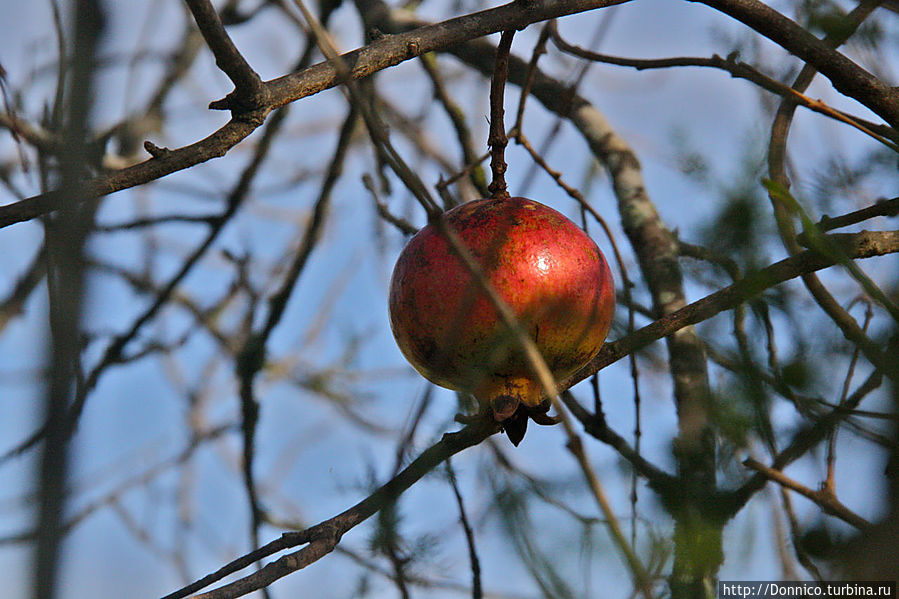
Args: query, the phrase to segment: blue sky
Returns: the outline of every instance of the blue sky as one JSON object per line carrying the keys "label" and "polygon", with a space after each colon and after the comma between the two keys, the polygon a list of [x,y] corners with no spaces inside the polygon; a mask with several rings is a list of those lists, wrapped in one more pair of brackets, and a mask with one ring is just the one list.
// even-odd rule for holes
{"label": "blue sky", "polygon": [[[331,219],[269,347],[274,364],[258,381],[261,409],[257,474],[272,510],[311,524],[334,515],[365,496],[372,474],[382,483],[394,464],[395,439],[426,387],[394,347],[387,321],[386,288],[403,237],[378,221],[360,176],[374,171],[371,150],[357,142],[334,193]],[[64,546],[62,597],[160,596],[180,586],[179,567],[195,579],[248,549],[246,503],[239,476],[240,436],[232,433],[199,449],[183,470],[170,469],[124,493],[115,508],[99,510],[77,527]],[[709,223],[721,199],[717,189],[686,178],[677,170],[677,157],[691,145],[714,159],[711,178],[726,184],[740,178],[743,163],[760,163],[769,121],[752,86],[722,73],[694,69],[644,73],[596,65],[580,91],[604,113],[641,159],[646,185],[666,223],[688,240]],[[239,412],[233,369],[209,334],[197,333],[169,360],[154,357],[108,371],[92,395],[73,442],[73,513],[137,474],[177,455],[187,444],[188,390],[199,390],[197,416],[210,425],[234,423]],[[212,303],[235,279],[233,256],[250,255],[249,281],[265,294],[273,292],[272,276],[298,238],[347,107],[341,92],[333,89],[295,104],[282,140],[256,182],[252,199],[181,288],[184,294]],[[703,5],[643,0],[619,7],[600,50],[620,55],[644,57],[723,54],[730,50],[726,38],[746,33]],[[0,452],[22,440],[36,425],[41,386],[33,375],[42,362],[47,292],[42,287],[0,338]],[[228,155],[143,188],[120,192],[103,201],[99,222],[118,223],[144,213],[216,212],[258,140],[258,131]],[[56,52],[47,2],[8,3],[0,9],[0,59],[13,89],[25,88],[23,116],[36,120],[53,90],[53,77],[37,69],[52,63]],[[471,513],[476,515],[487,589],[534,597],[534,586],[490,517],[489,448],[477,447],[454,459]],[[403,498],[404,530],[411,536],[448,532],[432,559],[450,580],[468,581],[464,544],[445,480],[435,474]],[[205,108],[231,88],[203,50],[187,81],[166,103],[169,124],[150,140],[172,148],[191,142],[221,126],[227,116]],[[89,249],[98,259],[131,269],[147,266],[159,282],[168,279],[185,253],[202,239],[202,227],[174,223],[146,235],[96,234]],[[184,18],[176,0],[153,2],[112,2],[104,54],[131,53],[140,47],[163,52],[181,36]],[[780,575],[771,541],[770,509],[763,493],[727,529],[728,557],[720,576],[725,579],[771,578]],[[495,440],[523,470],[567,487],[562,496],[581,512],[595,514],[559,430],[532,426],[523,445],[513,452],[503,438]],[[812,187],[822,157],[835,148],[855,158],[871,150],[873,143],[848,129],[800,110],[790,146],[796,157],[797,195]],[[272,9],[251,25],[232,30],[237,44],[264,79],[286,73],[300,51],[295,34]],[[149,59],[133,68],[113,67],[103,75],[94,116],[97,127],[109,126],[139,106],[160,75],[160,65]],[[647,361],[643,383],[643,452],[671,469],[670,441],[677,428],[669,384]],[[840,498],[870,518],[881,508],[869,498],[879,486],[882,463],[865,442],[845,434],[839,437],[848,467],[838,468]],[[101,336],[117,333],[146,307],[147,299],[110,276],[96,276],[91,282],[86,325]],[[379,93],[411,115],[423,114],[436,148],[451,134],[444,116],[429,106],[430,91],[411,62],[377,76]],[[560,564],[577,588],[609,590],[609,597],[627,597],[626,573],[601,526],[591,535],[599,551]],[[351,597],[358,575],[347,568],[347,557],[335,554],[273,586],[275,596],[313,590],[312,596]],[[328,402],[280,378],[281,368],[303,374],[337,372],[341,390],[358,401],[361,413],[395,432],[378,436],[347,422]],[[31,488],[33,453],[0,465],[0,537],[25,529],[32,513],[24,499]],[[32,221],[0,231],[0,293],[5,294],[39,247],[42,229]],[[629,435],[634,421],[628,366],[624,361],[602,372],[601,386],[610,425]],[[547,159],[573,185],[584,181],[591,163],[584,143],[567,124]],[[611,449],[592,442],[588,451],[622,519],[629,517],[629,480]],[[537,540],[549,555],[569,553],[580,530],[551,506],[537,504],[530,516],[553,527]],[[486,139],[487,83],[461,74],[451,88],[469,113],[475,139]],[[0,543],[0,573],[10,597],[28,596],[29,547]],[[456,398],[439,390],[414,442],[419,451],[452,427]],[[606,178],[592,183],[589,200],[610,223],[636,275]],[[193,325],[186,311],[171,307],[143,335],[173,340]],[[574,205],[548,177],[538,176],[528,195],[576,217]],[[561,20],[560,29],[568,40],[588,46],[600,15],[586,14]],[[345,50],[359,44],[358,24],[348,4],[335,15],[335,30]],[[641,490],[642,531],[670,526],[649,490]],[[531,164],[522,150],[511,144],[508,151],[510,190],[515,193]],[[555,120],[531,100],[526,121],[530,138],[540,140]],[[390,208],[420,225],[425,217],[395,184]],[[895,182],[875,178],[868,194],[840,204],[859,207],[879,196],[895,196]],[[554,51],[540,65],[558,78],[570,78],[574,65]],[[808,94],[871,117],[820,82]],[[790,472],[813,486],[821,473],[820,460],[805,460]],[[532,27],[516,36],[513,52],[527,59],[539,28]],[[344,545],[365,554],[370,527],[364,526],[345,536]],[[884,277],[895,271],[896,260],[872,260],[870,275]],[[15,160],[15,147],[6,132],[0,133],[0,161]],[[759,54],[780,69],[784,53],[764,42]],[[223,316],[223,326],[232,327],[244,314],[239,300]],[[184,547],[185,564],[173,564],[163,556],[172,546]],[[380,578],[372,597],[394,597],[397,592]],[[434,185],[439,174],[431,164],[421,164],[423,180]],[[507,117],[510,123],[519,90],[509,87]],[[703,327],[730,328],[730,314],[720,316]],[[37,192],[33,175],[16,179],[29,194]],[[841,274],[827,278],[841,291],[852,287]],[[880,14],[884,26],[895,33],[899,17]],[[812,522],[815,509],[798,499],[801,516]],[[763,248],[773,261],[785,255],[778,244]],[[691,301],[709,290],[694,283],[687,288]],[[398,140],[397,145],[415,165],[416,151]],[[591,232],[609,257],[609,244],[593,226]],[[99,340],[86,354],[96,361],[105,343]],[[421,597],[457,597],[455,591],[420,593]],[[791,346],[791,331],[780,330],[785,353]],[[275,538],[280,530],[264,526],[261,539]],[[153,262],[145,263],[148,247],[160,248]],[[450,72],[461,71],[451,59],[440,59]],[[822,342],[837,343],[839,334],[829,330]],[[783,409],[784,425],[796,417]],[[444,152],[458,160],[454,145]],[[0,202],[13,201],[4,189]]]}

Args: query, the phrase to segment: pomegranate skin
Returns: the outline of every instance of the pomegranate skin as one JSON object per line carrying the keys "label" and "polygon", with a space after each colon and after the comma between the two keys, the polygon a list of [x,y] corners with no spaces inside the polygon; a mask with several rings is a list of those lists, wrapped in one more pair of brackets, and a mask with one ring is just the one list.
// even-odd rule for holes
{"label": "pomegranate skin", "polygon": [[[606,338],[614,312],[614,284],[606,259],[591,238],[564,215],[531,199],[515,197],[504,199],[485,199],[466,203],[445,213],[442,217],[481,266],[493,288],[514,313],[537,346],[556,380],[567,378],[595,356]],[[434,383],[447,388],[472,393],[482,405],[489,406],[499,422],[512,416],[520,404],[533,409],[541,405],[542,389],[525,356],[490,301],[436,225],[430,224],[419,231],[407,244],[396,263],[390,284],[389,305],[391,328],[402,353],[418,372]]]}

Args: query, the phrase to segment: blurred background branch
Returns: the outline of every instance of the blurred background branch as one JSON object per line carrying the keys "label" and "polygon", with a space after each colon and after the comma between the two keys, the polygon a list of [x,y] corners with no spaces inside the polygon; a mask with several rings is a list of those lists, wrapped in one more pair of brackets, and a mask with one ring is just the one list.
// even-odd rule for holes
{"label": "blurred background branch", "polygon": [[[896,378],[899,241],[895,184],[899,23],[893,1],[803,0],[772,7],[750,0],[707,0],[652,6],[615,0],[405,1],[170,0],[156,3],[124,2],[19,3],[6,9],[0,28],[0,480],[0,568],[9,596],[238,596],[251,592],[343,597],[548,597],[713,596],[716,579],[836,578],[893,575],[899,517]],[[513,141],[503,151],[505,190],[549,204],[581,225],[615,261],[618,305],[608,342],[583,370],[560,382],[564,427],[533,427],[518,448],[507,444],[469,396],[433,387],[411,371],[393,341],[386,312],[389,270],[406,240],[443,210],[489,194],[485,162],[503,133]],[[488,96],[503,31],[509,70],[506,96]]]}

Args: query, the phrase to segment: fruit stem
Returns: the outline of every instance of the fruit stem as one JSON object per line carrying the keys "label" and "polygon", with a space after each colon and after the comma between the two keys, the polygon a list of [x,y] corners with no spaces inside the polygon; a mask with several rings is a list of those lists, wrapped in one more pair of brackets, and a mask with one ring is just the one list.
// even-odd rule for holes
{"label": "fruit stem", "polygon": [[504,158],[504,152],[508,142],[504,124],[504,88],[508,73],[508,61],[514,30],[505,30],[502,34],[496,53],[494,70],[490,92],[490,127],[488,141],[491,151],[491,161],[492,181],[488,188],[493,198],[509,198],[505,176],[507,165]]}

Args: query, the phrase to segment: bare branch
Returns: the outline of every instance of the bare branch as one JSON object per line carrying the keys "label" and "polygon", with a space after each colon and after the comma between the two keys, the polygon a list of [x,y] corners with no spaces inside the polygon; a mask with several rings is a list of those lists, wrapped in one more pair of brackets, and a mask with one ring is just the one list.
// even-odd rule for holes
{"label": "bare branch", "polygon": [[562,392],[562,398],[568,408],[572,413],[584,426],[585,432],[616,450],[621,456],[630,462],[636,472],[647,479],[651,487],[664,496],[672,492],[676,488],[677,477],[664,471],[641,456],[628,444],[626,440],[609,427],[602,412],[591,414],[574,398],[570,391]]}
{"label": "bare branch", "polygon": [[482,197],[487,197],[489,193],[483,170],[479,165],[480,160],[475,151],[470,130],[466,121],[463,109],[450,95],[446,85],[438,69],[436,57],[432,52],[421,56],[421,63],[432,82],[435,96],[444,108],[453,125],[462,150],[463,164],[468,165],[475,165],[467,171],[471,182]]}
{"label": "bare branch", "polygon": [[469,553],[469,557],[472,574],[472,599],[482,599],[483,595],[481,584],[481,572],[480,563],[475,544],[474,534],[467,515],[462,495],[459,489],[455,472],[452,466],[450,458],[445,461],[450,484],[459,510],[460,518],[460,523],[464,532]]}
{"label": "bare branch", "polygon": [[837,499],[829,489],[823,488],[815,491],[788,477],[779,470],[771,468],[752,458],[747,458],[743,463],[746,467],[756,471],[766,478],[773,481],[806,497],[818,505],[827,513],[837,517],[855,527],[861,529],[869,527],[869,522],[849,509]]}
{"label": "bare branch", "polygon": [[[665,316],[621,339],[606,344],[589,364],[569,379],[561,383],[562,388],[567,388],[587,378],[604,367],[657,340],[674,333],[685,326],[706,320],[719,313],[730,309],[756,296],[763,291],[793,278],[832,266],[836,263],[834,259],[809,250],[773,264],[731,285]],[[899,252],[899,231],[873,232],[866,231],[854,234],[834,234],[829,236],[852,258],[865,258]],[[881,365],[886,366],[887,356],[881,356]],[[893,372],[895,377],[895,369],[885,368],[884,373]]]}
{"label": "bare branch", "polygon": [[231,80],[236,88],[234,94],[237,101],[231,108],[236,112],[244,112],[258,109],[266,105],[268,98],[268,91],[258,74],[254,71],[237,49],[224,27],[210,0],[185,0],[193,15],[201,32],[216,60],[216,64]]}
{"label": "bare branch", "polygon": [[383,505],[396,499],[422,477],[450,457],[467,448],[478,444],[493,434],[499,432],[499,426],[491,419],[483,418],[457,432],[444,434],[441,440],[425,451],[397,475],[364,500],[338,515],[300,532],[285,533],[278,539],[253,552],[234,561],[212,574],[163,598],[168,599],[181,599],[226,577],[263,558],[283,550],[303,544],[307,546],[266,565],[261,570],[215,590],[198,595],[196,599],[231,599],[265,587],[276,580],[305,567],[331,552],[344,534],[376,513]]}
{"label": "bare branch", "polygon": [[[880,216],[895,216],[899,215],[899,197],[889,199],[882,199],[870,206],[836,217],[822,216],[821,220],[817,223],[817,227],[823,232],[857,224],[866,220]],[[806,243],[804,232],[798,236],[799,243]]]}
{"label": "bare branch", "polygon": [[[86,183],[81,190],[82,197],[89,199],[148,183],[173,173],[222,156],[260,126],[271,110],[338,85],[341,81],[337,68],[331,60],[265,83],[270,102],[255,110],[239,114],[223,127],[204,139],[133,166],[94,179]],[[530,0],[525,10],[520,9],[521,0],[516,0],[500,7],[460,17],[403,34],[384,37],[360,49],[341,56],[341,60],[349,66],[352,79],[362,78],[428,52],[445,48],[508,28],[520,29],[533,22],[622,3],[629,0]],[[0,207],[0,228],[29,220],[58,209],[65,204],[66,194],[59,190],[48,192]],[[211,109],[232,109],[230,97],[210,104]]]}
{"label": "bare branch", "polygon": [[514,33],[514,29],[508,29],[503,32],[495,54],[495,65],[490,90],[490,131],[488,141],[491,151],[491,164],[492,180],[488,188],[491,193],[491,197],[502,198],[509,198],[505,177],[507,166],[504,155],[508,140],[505,130],[504,117],[504,90],[508,72],[508,64],[509,54]]}
{"label": "bare branch", "polygon": [[634,68],[638,70],[655,69],[666,69],[676,67],[698,67],[713,68],[726,71],[733,77],[747,80],[772,93],[793,101],[813,111],[850,125],[854,127],[895,151],[899,151],[899,146],[895,141],[899,136],[894,129],[856,117],[832,108],[822,101],[810,98],[799,91],[774,79],[763,73],[756,68],[730,55],[724,58],[716,54],[709,58],[699,57],[676,57],[652,59],[642,59],[628,58],[596,53],[566,42],[558,32],[557,27],[552,27],[552,40],[561,51],[596,62]]}
{"label": "bare branch", "polygon": [[792,20],[758,0],[692,0],[705,4],[730,16],[755,30],[806,62],[830,80],[838,91],[857,100],[883,118],[895,129],[899,129],[899,89],[892,88],[823,41],[815,37]]}

